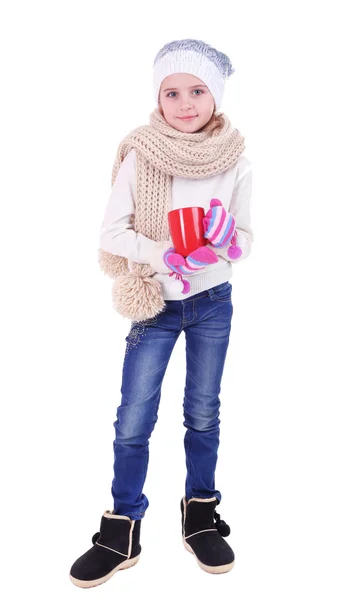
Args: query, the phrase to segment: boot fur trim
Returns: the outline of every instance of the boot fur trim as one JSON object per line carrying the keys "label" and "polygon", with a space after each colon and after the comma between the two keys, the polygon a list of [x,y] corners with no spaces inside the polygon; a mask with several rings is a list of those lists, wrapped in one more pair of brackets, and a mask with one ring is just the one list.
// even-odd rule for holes
{"label": "boot fur trim", "polygon": [[132,520],[128,517],[123,515],[117,515],[112,513],[111,511],[107,510],[106,510],[103,515],[105,518],[114,519],[122,519],[130,521]]}
{"label": "boot fur trim", "polygon": [[[193,501],[201,502],[205,503],[206,502],[211,502],[216,500],[217,498],[215,497],[211,497],[213,498],[192,498],[186,503],[188,504]],[[185,500],[186,502],[186,499]]]}
{"label": "boot fur trim", "polygon": [[131,520],[131,526],[129,536],[129,541],[128,554],[128,558],[130,557],[132,550],[132,539],[133,531],[135,523],[134,519],[132,522]]}

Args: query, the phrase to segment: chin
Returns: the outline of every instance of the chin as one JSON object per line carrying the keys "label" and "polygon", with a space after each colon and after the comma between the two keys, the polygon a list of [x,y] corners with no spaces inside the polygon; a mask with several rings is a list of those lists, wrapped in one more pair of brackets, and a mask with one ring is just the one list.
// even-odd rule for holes
{"label": "chin", "polygon": [[200,128],[198,127],[194,126],[188,127],[190,126],[182,127],[178,126],[180,127],[176,127],[176,129],[180,131],[186,133],[193,133]]}
{"label": "chin", "polygon": [[191,122],[189,122],[181,121],[177,119],[173,121],[173,126],[183,131],[194,131],[201,128],[202,126],[199,121],[201,120],[195,119]]}

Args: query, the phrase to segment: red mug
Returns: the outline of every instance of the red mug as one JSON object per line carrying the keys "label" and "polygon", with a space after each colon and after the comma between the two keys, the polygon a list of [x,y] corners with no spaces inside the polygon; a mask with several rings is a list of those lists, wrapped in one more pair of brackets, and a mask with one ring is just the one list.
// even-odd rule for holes
{"label": "red mug", "polygon": [[188,255],[199,247],[207,244],[208,240],[204,236],[203,218],[205,217],[205,213],[204,208],[195,206],[175,209],[168,212],[168,221],[171,238],[176,252],[186,258]]}

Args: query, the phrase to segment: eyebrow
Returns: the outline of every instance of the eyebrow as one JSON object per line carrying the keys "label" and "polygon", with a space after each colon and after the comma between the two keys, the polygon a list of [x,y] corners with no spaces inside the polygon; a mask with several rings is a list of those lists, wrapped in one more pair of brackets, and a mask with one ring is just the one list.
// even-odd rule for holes
{"label": "eyebrow", "polygon": [[[189,89],[196,88],[208,88],[206,87],[208,86],[204,85],[196,84],[198,85],[189,86]],[[178,90],[178,88],[168,88],[164,90],[162,91],[164,92],[169,91]]]}

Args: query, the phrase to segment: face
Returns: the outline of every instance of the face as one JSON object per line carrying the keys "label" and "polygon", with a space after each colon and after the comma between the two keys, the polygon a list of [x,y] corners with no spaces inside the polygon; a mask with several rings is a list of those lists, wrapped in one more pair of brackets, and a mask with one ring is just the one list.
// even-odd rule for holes
{"label": "face", "polygon": [[181,132],[192,133],[202,128],[210,119],[214,111],[214,98],[206,85],[199,79],[191,74],[181,73],[177,73],[167,76],[162,82],[159,94],[159,106],[162,110],[166,121],[170,125]]}

